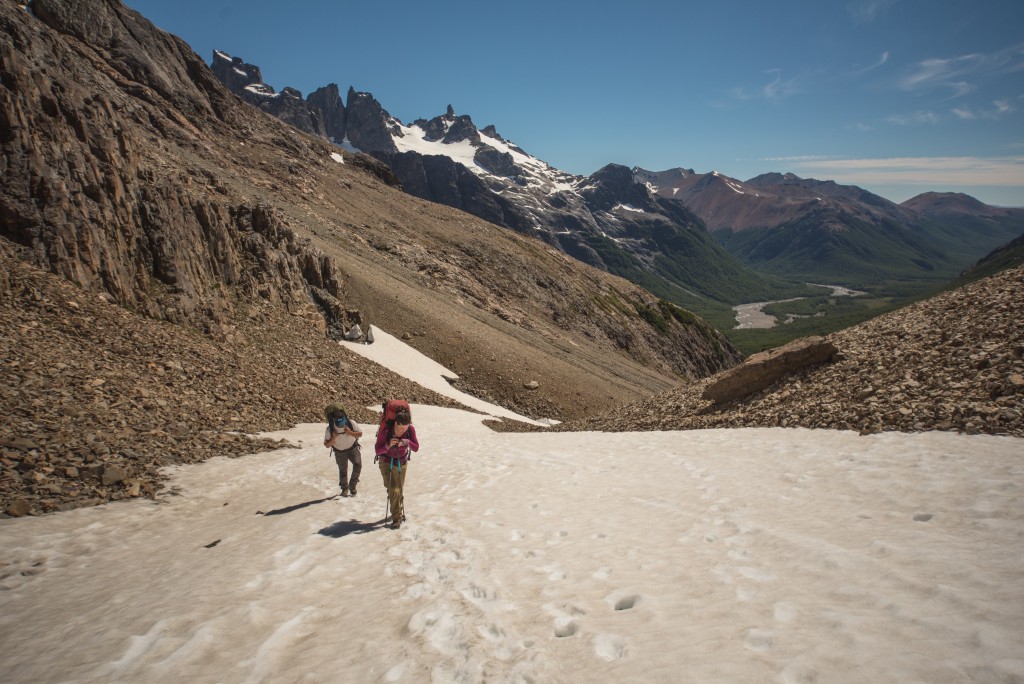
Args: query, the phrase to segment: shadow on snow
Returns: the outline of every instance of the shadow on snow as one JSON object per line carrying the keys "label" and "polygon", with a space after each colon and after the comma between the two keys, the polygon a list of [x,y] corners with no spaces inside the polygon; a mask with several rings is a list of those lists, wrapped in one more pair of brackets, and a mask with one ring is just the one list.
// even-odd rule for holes
{"label": "shadow on snow", "polygon": [[355,520],[339,521],[327,527],[321,529],[318,533],[321,535],[336,538],[340,538],[352,534],[363,534],[378,529],[385,520],[370,522],[363,522]]}
{"label": "shadow on snow", "polygon": [[309,501],[278,509],[273,510],[266,512],[258,511],[257,514],[261,514],[265,516],[279,515],[289,513],[309,506],[318,504],[338,498],[337,493],[336,495],[320,499]]}

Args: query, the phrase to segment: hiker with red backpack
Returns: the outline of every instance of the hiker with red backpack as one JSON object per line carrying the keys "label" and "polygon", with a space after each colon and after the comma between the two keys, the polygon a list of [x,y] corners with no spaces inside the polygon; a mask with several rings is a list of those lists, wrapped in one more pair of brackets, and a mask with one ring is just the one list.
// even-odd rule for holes
{"label": "hiker with red backpack", "polygon": [[399,529],[405,518],[404,511],[404,484],[412,452],[418,451],[419,445],[415,429],[411,422],[411,412],[407,403],[403,400],[394,400],[383,404],[382,417],[377,436],[375,448],[383,481],[388,493],[388,505],[392,513],[391,529]]}

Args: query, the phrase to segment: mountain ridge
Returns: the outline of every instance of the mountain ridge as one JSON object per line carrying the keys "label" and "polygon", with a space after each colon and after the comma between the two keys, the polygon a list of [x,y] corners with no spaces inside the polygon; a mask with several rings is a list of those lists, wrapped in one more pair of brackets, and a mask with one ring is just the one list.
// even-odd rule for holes
{"label": "mountain ridge", "polygon": [[[791,173],[764,173],[744,182],[713,172],[705,174],[637,170],[638,177],[647,181],[655,192],[686,204],[705,221],[710,231],[735,256],[753,268],[786,276],[818,279],[832,275],[836,282],[859,286],[892,279],[916,279],[940,283],[949,279],[976,259],[1024,231],[1024,212],[1000,211],[962,194],[955,212],[932,210],[941,194],[925,194],[899,205],[859,187],[800,177]],[[999,223],[976,223],[996,214],[1005,217]]]}

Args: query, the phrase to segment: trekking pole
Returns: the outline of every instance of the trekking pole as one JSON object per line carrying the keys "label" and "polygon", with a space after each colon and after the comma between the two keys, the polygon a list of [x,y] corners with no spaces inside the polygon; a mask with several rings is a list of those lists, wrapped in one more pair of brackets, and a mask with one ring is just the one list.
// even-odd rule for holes
{"label": "trekking pole", "polygon": [[386,523],[388,516],[390,501],[390,493],[392,478],[392,471],[393,470],[389,469],[389,481],[387,490],[386,501],[386,510],[384,518],[384,522]]}
{"label": "trekking pole", "polygon": [[[333,447],[329,447],[328,450],[328,456],[330,459],[333,455]],[[338,493],[337,493],[333,496],[338,496]]]}

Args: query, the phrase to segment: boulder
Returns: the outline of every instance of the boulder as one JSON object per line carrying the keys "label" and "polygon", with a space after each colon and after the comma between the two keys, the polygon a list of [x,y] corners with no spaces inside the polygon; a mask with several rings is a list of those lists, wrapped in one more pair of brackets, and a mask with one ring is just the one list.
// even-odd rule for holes
{"label": "boulder", "polygon": [[102,481],[104,485],[108,485],[121,482],[127,478],[127,472],[123,467],[112,464],[107,464],[103,466],[102,475]]}
{"label": "boulder", "polygon": [[702,399],[725,403],[738,400],[768,387],[784,377],[806,368],[829,362],[834,358],[838,351],[833,343],[821,337],[808,337],[795,340],[781,347],[754,355],[742,364],[720,375],[702,394]]}
{"label": "boulder", "polygon": [[5,511],[10,517],[23,517],[29,514],[31,509],[31,506],[29,502],[23,499],[15,499],[9,503]]}

